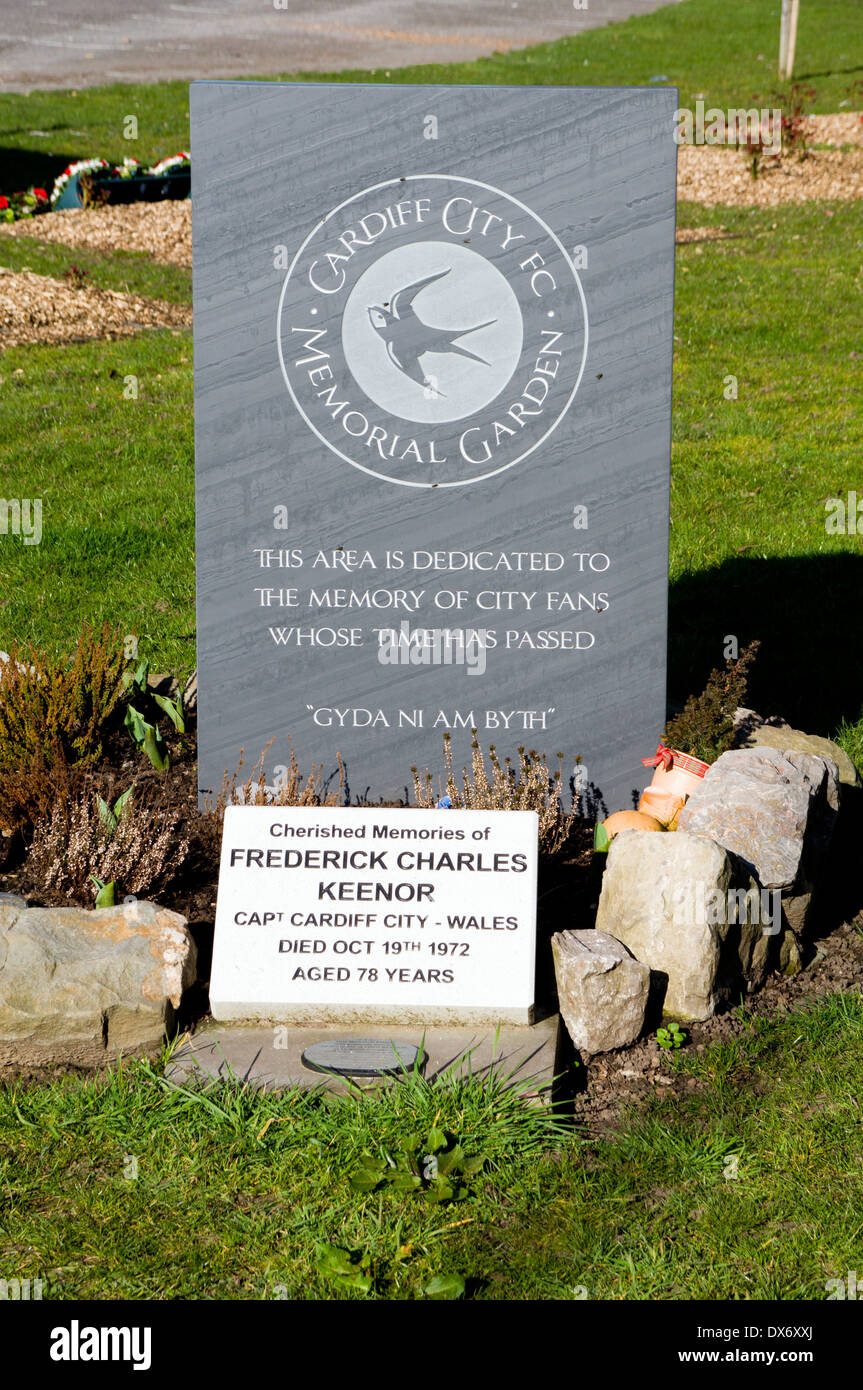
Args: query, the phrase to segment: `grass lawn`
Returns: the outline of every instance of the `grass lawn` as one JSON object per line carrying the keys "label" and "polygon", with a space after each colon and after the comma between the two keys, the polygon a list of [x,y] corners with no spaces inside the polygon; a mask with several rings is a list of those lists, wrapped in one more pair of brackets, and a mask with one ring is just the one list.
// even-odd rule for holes
{"label": "grass lawn", "polygon": [[[6,648],[17,636],[62,649],[86,620],[99,626],[105,618],[138,636],[156,663],[184,672],[195,667],[194,587],[195,563],[191,332],[156,331],[113,342],[10,349],[0,357],[0,473],[4,497],[42,497],[43,542],[28,548],[20,537],[0,536],[0,644]],[[138,399],[123,397],[129,376],[138,378]]]}
{"label": "grass lawn", "polygon": [[[420,1298],[436,1276],[460,1276],[468,1297],[483,1299],[581,1299],[741,1299],[824,1299],[827,1281],[859,1267],[863,1218],[859,1093],[863,998],[837,994],[779,1020],[750,1019],[737,1037],[664,1064],[697,1080],[685,1098],[650,1098],[644,1112],[627,1116],[618,1136],[592,1142],[478,1083],[431,1087],[419,1081],[356,1100],[290,1092],[274,1097],[226,1086],[197,1093],[171,1087],[146,1064],[131,1064],[103,1081],[0,1089],[0,1265],[7,1277],[43,1279],[50,1299],[219,1299]],[[436,1204],[421,1191],[354,1191],[350,1182],[365,1153],[378,1157],[425,1145],[434,1126],[485,1162],[463,1200]]]}
{"label": "grass lawn", "polygon": [[71,264],[88,273],[87,283],[99,288],[141,295],[174,303],[192,303],[191,271],[183,267],[156,262],[146,253],[117,251],[110,253],[66,246],[29,237],[21,238],[3,236],[0,240],[0,264],[14,271],[28,271],[62,280]]}
{"label": "grass lawn", "polygon": [[[701,95],[709,106],[771,105],[778,85],[779,0],[751,0],[731,7],[722,0],[687,0],[652,13],[551,43],[470,62],[330,74],[285,74],[285,78],[316,81],[576,85],[639,85],[656,80],[679,87],[681,105],[689,106]],[[148,163],[188,147],[188,83],[175,82],[151,85],[118,84],[72,92],[0,94],[0,192],[36,183],[47,187],[72,159],[99,156],[118,162],[130,154]],[[806,0],[800,11],[795,79],[815,88],[814,112],[835,112],[844,100],[857,110],[863,103],[863,46],[861,42],[859,0]],[[123,139],[124,121],[129,114],[138,117],[138,140]]]}

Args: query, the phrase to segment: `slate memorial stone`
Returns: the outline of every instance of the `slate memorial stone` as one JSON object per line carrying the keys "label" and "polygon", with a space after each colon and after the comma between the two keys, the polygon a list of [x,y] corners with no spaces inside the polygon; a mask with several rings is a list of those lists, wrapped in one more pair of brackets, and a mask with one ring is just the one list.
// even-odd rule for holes
{"label": "slate memorial stone", "polygon": [[310,1070],[352,1076],[370,1076],[411,1071],[419,1056],[419,1048],[410,1044],[373,1039],[351,1038],[340,1038],[313,1044],[302,1053],[303,1064]]}
{"label": "slate memorial stone", "polygon": [[534,1022],[538,818],[535,812],[244,806],[231,805],[225,813],[209,995],[213,1017],[220,1022],[253,1018],[298,1024],[490,1025]]}
{"label": "slate memorial stone", "polygon": [[294,742],[301,765],[345,763],[348,797],[404,798],[414,765],[439,771],[445,731],[468,760],[471,728],[506,757],[523,745],[565,755],[564,777],[609,809],[628,804],[664,723],[677,93],[673,90],[200,82],[191,86],[195,338],[200,789],[215,791],[240,757],[262,753],[267,784],[279,785]]}

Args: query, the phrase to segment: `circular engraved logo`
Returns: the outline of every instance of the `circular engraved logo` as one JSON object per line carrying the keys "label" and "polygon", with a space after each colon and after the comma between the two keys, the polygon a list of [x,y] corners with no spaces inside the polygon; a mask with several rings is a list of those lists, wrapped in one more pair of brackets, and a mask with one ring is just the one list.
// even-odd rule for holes
{"label": "circular engraved logo", "polygon": [[577,272],[556,234],[520,201],[485,184],[455,176],[415,174],[364,189],[328,214],[306,239],[288,271],[278,306],[278,354],[284,379],[298,411],[318,438],[349,464],[382,480],[413,487],[458,486],[489,478],[523,461],[551,435],[573,402],[584,368],[588,339],[587,308]]}

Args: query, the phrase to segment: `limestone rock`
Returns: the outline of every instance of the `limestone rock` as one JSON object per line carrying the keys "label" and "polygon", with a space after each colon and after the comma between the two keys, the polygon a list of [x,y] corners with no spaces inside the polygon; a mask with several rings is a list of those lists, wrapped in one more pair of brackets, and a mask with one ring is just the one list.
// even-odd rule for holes
{"label": "limestone rock", "polygon": [[[4,651],[0,651],[0,674],[2,674],[2,668],[11,661],[10,655]],[[28,671],[32,673],[33,669],[20,662],[16,662],[16,669],[19,671],[24,672]]]}
{"label": "limestone rock", "polygon": [[847,753],[837,744],[828,738],[805,733],[786,724],[762,721],[753,711],[739,710],[738,728],[735,737],[735,747],[770,747],[781,752],[788,750],[816,755],[833,761],[837,766],[840,785],[860,788],[863,783],[855,765]]}
{"label": "limestone rock", "polygon": [[78,908],[30,908],[9,900],[0,902],[0,1066],[95,1066],[131,1050],[149,1050],[157,1046],[172,1023],[183,992],[195,979],[196,949],[183,916],[148,902],[133,902],[119,907],[93,910]]}
{"label": "limestone rock", "polygon": [[175,701],[179,691],[178,681],[171,673],[149,673],[147,679],[147,688],[153,694],[158,694]]}
{"label": "limestone rock", "polygon": [[710,769],[699,788],[694,791],[680,815],[679,829],[711,838],[741,859],[764,888],[788,890],[801,885],[807,858],[818,861],[829,843],[838,807],[838,773],[835,765],[813,755],[764,747],[725,752]]}
{"label": "limestone rock", "polygon": [[785,928],[782,933],[779,951],[779,969],[786,975],[795,975],[804,969],[803,954],[798,936],[792,928]]}
{"label": "limestone rock", "polygon": [[606,932],[589,929],[558,933],[552,939],[560,1011],[573,1042],[578,1049],[594,1054],[626,1046],[635,1041],[643,1029],[650,983],[650,969],[635,958],[624,945]]}
{"label": "limestone rock", "polygon": [[740,863],[715,841],[680,830],[671,834],[649,835],[623,830],[610,845],[595,927],[619,940],[654,973],[656,983],[664,987],[663,1010],[670,1017],[697,1022],[713,1015],[719,1004],[760,988],[767,973],[772,938],[753,906],[758,888]]}
{"label": "limestone rock", "polygon": [[184,710],[192,712],[197,710],[198,688],[197,668],[193,673],[186,685],[183,692],[182,702]]}

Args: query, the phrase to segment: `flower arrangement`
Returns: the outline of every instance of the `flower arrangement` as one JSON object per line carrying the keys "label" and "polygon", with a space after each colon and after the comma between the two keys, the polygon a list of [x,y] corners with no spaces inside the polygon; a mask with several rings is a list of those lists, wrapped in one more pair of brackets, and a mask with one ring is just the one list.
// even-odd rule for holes
{"label": "flower arrangement", "polygon": [[36,213],[47,210],[49,203],[49,198],[45,189],[32,187],[28,190],[15,192],[8,197],[0,196],[0,221],[12,222],[22,218],[32,217]]}
{"label": "flower arrangement", "polygon": [[163,160],[148,170],[150,175],[157,176],[171,171],[177,168],[185,168],[190,166],[191,158],[190,153],[181,151],[174,155]]}
{"label": "flower arrangement", "polygon": [[50,197],[50,206],[54,208],[71,178],[82,174],[111,168],[107,160],[99,158],[78,161],[69,165],[56,179]]}
{"label": "flower arrangement", "polygon": [[45,189],[35,188],[0,197],[0,221],[11,222],[56,208],[71,179],[84,177],[97,186],[104,179],[122,179],[129,180],[140,177],[160,177],[190,168],[189,152],[181,151],[148,168],[134,157],[125,157],[120,165],[115,165],[102,158],[79,160],[68,165],[55,181],[50,196]]}

